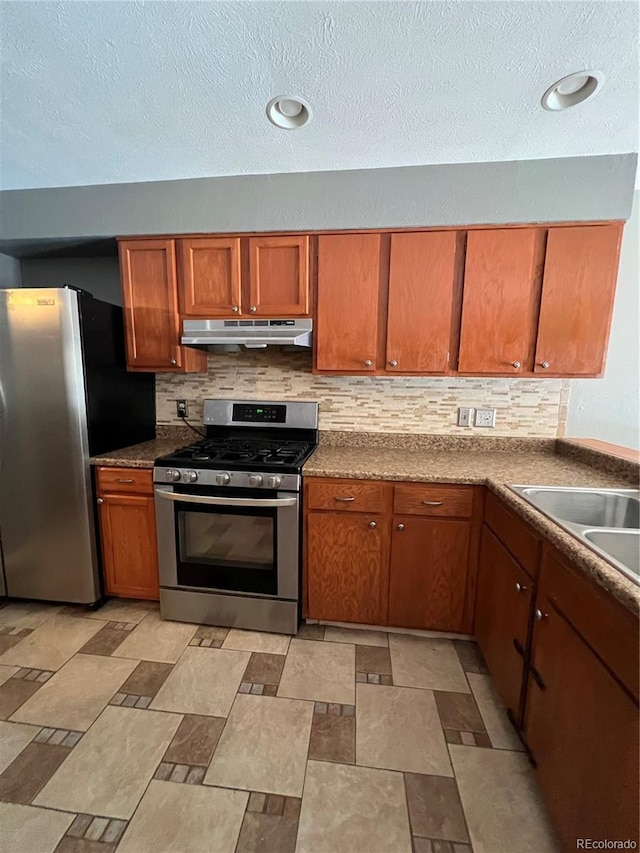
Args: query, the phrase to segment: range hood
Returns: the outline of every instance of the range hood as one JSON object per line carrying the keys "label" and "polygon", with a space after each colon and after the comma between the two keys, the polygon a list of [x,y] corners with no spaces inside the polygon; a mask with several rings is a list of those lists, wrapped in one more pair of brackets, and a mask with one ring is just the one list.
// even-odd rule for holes
{"label": "range hood", "polygon": [[305,347],[311,347],[312,335],[312,319],[283,319],[193,320],[184,320],[181,344],[205,348],[216,346],[242,345],[248,348],[263,348],[271,345]]}

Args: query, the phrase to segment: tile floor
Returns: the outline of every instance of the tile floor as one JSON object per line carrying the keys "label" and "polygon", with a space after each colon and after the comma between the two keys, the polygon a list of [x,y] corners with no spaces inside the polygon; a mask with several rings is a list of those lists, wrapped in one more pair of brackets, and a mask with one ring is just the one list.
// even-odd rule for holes
{"label": "tile floor", "polygon": [[228,853],[531,853],[557,853],[557,846],[525,756],[497,700],[476,645],[472,642],[316,625],[304,625],[296,638],[161,621],[156,606],[138,602],[111,601],[97,611],[12,602],[0,608],[0,852],[5,853]]}

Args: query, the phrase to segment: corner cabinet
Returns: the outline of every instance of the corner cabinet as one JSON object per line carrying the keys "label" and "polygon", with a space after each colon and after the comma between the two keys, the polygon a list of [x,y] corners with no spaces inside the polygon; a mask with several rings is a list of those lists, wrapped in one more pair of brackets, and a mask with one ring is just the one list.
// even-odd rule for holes
{"label": "corner cabinet", "polygon": [[207,354],[201,351],[181,346],[175,247],[175,240],[157,240],[119,241],[119,249],[128,369],[135,371],[167,372],[178,373],[207,371]]}

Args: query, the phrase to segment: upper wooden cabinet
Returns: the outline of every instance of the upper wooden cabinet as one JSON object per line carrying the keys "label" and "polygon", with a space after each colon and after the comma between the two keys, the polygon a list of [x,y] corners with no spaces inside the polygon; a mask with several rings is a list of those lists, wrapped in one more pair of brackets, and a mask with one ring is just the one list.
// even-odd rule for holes
{"label": "upper wooden cabinet", "polygon": [[255,237],[249,239],[249,313],[259,316],[285,317],[290,316],[304,316],[309,314],[309,236],[275,236]]}
{"label": "upper wooden cabinet", "polygon": [[184,239],[178,241],[180,312],[185,315],[213,318],[230,316],[240,312],[241,300],[241,267],[240,238],[206,238]]}
{"label": "upper wooden cabinet", "polygon": [[180,329],[176,272],[175,244],[173,240],[148,240],[120,241],[119,248],[127,354],[127,363],[130,370],[161,372],[182,372],[206,370],[206,353],[180,346]]}
{"label": "upper wooden cabinet", "polygon": [[614,300],[622,231],[621,223],[603,226],[549,228],[534,369],[536,373],[560,375],[598,375],[603,371]]}

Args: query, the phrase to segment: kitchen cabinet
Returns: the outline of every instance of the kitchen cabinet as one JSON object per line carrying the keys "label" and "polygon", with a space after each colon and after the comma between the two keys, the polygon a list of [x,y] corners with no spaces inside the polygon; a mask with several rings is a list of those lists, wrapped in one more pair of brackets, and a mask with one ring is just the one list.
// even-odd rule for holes
{"label": "kitchen cabinet", "polygon": [[276,317],[309,316],[309,236],[289,235],[291,236],[275,236],[253,237],[249,239],[249,313],[258,316]]}
{"label": "kitchen cabinet", "polygon": [[[545,559],[542,569],[532,641],[532,676],[529,681],[525,718],[524,735],[536,765],[537,778],[546,803],[566,850],[575,850],[577,838],[638,840],[638,770],[640,759],[637,703],[572,624],[554,605],[554,563]],[[629,635],[627,650],[637,649],[637,633]]]}
{"label": "kitchen cabinet", "polygon": [[388,566],[389,519],[370,513],[309,512],[306,521],[306,541],[308,573],[308,617],[316,619],[374,624],[384,624],[386,617],[386,598]]}
{"label": "kitchen cabinet", "polygon": [[123,312],[126,338],[127,366],[131,370],[178,373],[207,371],[206,353],[180,345],[180,327],[176,271],[175,242],[170,239],[124,241],[119,241],[119,251],[123,298]]}
{"label": "kitchen cabinet", "polygon": [[178,251],[180,295],[180,313],[185,316],[210,318],[229,317],[236,313],[240,313],[241,299],[241,266],[240,239],[236,237],[198,238],[182,239],[177,241]]}
{"label": "kitchen cabinet", "polygon": [[598,375],[603,372],[614,301],[622,228],[621,223],[603,226],[589,226],[550,228],[548,233],[534,371],[539,375],[578,376]]}
{"label": "kitchen cabinet", "polygon": [[113,596],[157,600],[159,596],[155,511],[153,493],[152,474],[149,470],[101,467],[96,470],[96,487],[105,594]]}

